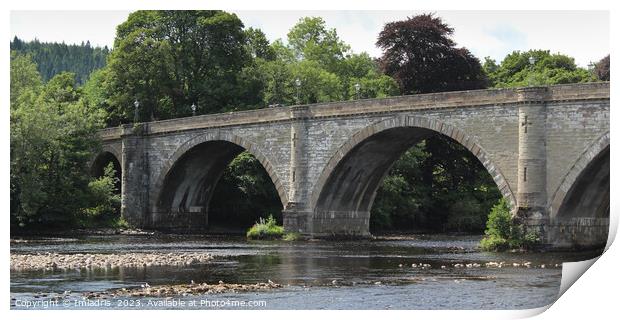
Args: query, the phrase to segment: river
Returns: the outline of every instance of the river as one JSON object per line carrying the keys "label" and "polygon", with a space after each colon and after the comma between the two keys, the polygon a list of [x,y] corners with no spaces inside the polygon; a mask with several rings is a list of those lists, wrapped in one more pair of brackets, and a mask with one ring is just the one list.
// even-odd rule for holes
{"label": "river", "polygon": [[[596,252],[568,253],[488,253],[475,250],[481,236],[419,235],[358,241],[248,241],[238,237],[155,235],[149,236],[87,236],[76,238],[41,238],[11,243],[11,253],[55,252],[62,253],[181,252],[208,252],[216,257],[206,264],[183,266],[161,266],[42,271],[11,271],[11,309],[150,309],[154,308],[177,309],[521,309],[541,307],[554,301],[559,291],[562,262],[590,259]],[[248,284],[271,281],[282,284],[284,288],[258,292],[232,293],[164,298],[118,298],[93,301],[84,298],[84,293],[136,287],[144,285],[186,284],[192,282],[219,283],[217,282]],[[487,262],[505,262],[503,268],[485,267]],[[64,293],[61,300],[49,298]],[[425,264],[424,268],[411,266]]]}

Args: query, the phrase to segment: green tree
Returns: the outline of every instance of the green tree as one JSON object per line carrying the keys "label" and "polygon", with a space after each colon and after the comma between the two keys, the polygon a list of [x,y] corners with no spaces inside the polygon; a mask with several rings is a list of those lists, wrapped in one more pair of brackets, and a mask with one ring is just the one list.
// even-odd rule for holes
{"label": "green tree", "polygon": [[11,50],[23,55],[30,55],[37,66],[38,71],[44,81],[51,79],[55,75],[64,71],[76,74],[77,83],[82,84],[88,79],[90,73],[105,66],[109,50],[107,47],[100,48],[91,46],[89,42],[78,44],[50,43],[41,42],[37,40],[26,42],[16,37],[10,43]]}
{"label": "green tree", "polygon": [[109,62],[109,102],[112,107],[124,111],[115,111],[110,113],[123,115],[122,122],[132,121],[134,99],[140,101],[140,121],[186,116],[192,113],[190,106],[196,104],[198,114],[210,113],[223,111],[245,101],[238,96],[240,86],[238,76],[250,59],[250,55],[242,22],[235,15],[221,11],[174,11],[138,11],[131,14],[125,22],[118,26],[114,47]]}
{"label": "green tree", "polygon": [[[492,60],[487,58],[485,70],[487,71],[492,86],[497,88],[512,87],[521,87],[531,85],[547,85],[573,83],[588,82],[595,81],[594,76],[585,69],[579,67],[575,64],[574,59],[568,56],[560,54],[552,54],[547,50],[532,50],[525,52],[515,51],[507,55],[502,62],[498,65]],[[530,65],[530,58],[534,58],[535,63]]]}
{"label": "green tree", "polygon": [[402,94],[424,93],[486,88],[486,78],[479,61],[466,48],[456,48],[455,43],[451,38],[454,30],[442,21],[442,19],[431,14],[424,14],[409,18],[405,20],[387,23],[379,35],[376,45],[384,51],[380,61],[381,67],[384,73],[393,77],[398,83]]}
{"label": "green tree", "polygon": [[209,222],[214,225],[224,225],[235,228],[246,228],[256,221],[261,217],[266,217],[272,213],[281,222],[281,212],[282,206],[276,189],[267,173],[258,160],[248,152],[243,152],[229,164],[217,185],[209,207]]}
{"label": "green tree", "polygon": [[11,51],[10,72],[10,105],[11,109],[16,107],[18,98],[23,94],[25,90],[31,90],[37,93],[41,88],[42,84],[42,80],[37,70],[37,66],[32,60],[31,56],[27,55],[19,54],[15,51]]}
{"label": "green tree", "polygon": [[[347,99],[356,98],[382,98],[399,94],[399,90],[398,85],[392,77],[381,73],[378,63],[364,52],[360,54],[352,54],[347,57],[344,62],[344,67],[341,75],[343,84],[346,91],[344,95]],[[359,91],[355,88],[356,84],[359,84]]]}
{"label": "green tree", "polygon": [[90,205],[82,210],[83,214],[80,215],[78,223],[83,226],[104,225],[109,225],[114,223],[119,217],[121,205],[121,199],[120,190],[116,189],[119,184],[119,179],[113,165],[110,162],[104,169],[103,175],[92,180],[88,183],[89,197],[88,201]]}
{"label": "green tree", "polygon": [[87,108],[93,111],[105,113],[105,118],[106,124],[113,125],[118,125],[125,116],[122,112],[126,112],[127,110],[111,107],[109,100],[111,95],[107,92],[111,85],[107,82],[110,80],[109,73],[110,68],[104,68],[93,71],[88,80],[81,88],[82,96],[82,100]]}
{"label": "green tree", "polygon": [[[299,103],[313,103],[354,99],[359,96],[361,98],[371,98],[391,96],[398,93],[397,84],[391,77],[381,74],[377,63],[367,53],[355,54],[350,52],[350,47],[340,39],[335,29],[329,29],[321,17],[304,17],[288,32],[288,46],[278,40],[271,44],[272,51],[275,55],[275,59],[269,61],[257,59],[257,66],[258,72],[262,77],[263,89],[263,101],[266,105],[277,104],[287,105],[297,103],[297,94],[299,90]],[[300,80],[300,86],[296,87],[296,80]],[[359,92],[355,89],[355,84],[359,84]]]}
{"label": "green tree", "polygon": [[305,103],[313,103],[335,101],[343,100],[343,85],[341,80],[337,75],[322,68],[320,63],[313,60],[303,60],[291,66],[291,73],[294,78],[301,80],[301,85],[299,89],[299,94],[300,102]]}
{"label": "green tree", "polygon": [[426,216],[421,208],[425,206],[425,201],[428,201],[428,194],[430,186],[423,185],[420,181],[422,175],[421,168],[422,162],[429,156],[426,152],[425,147],[425,142],[420,142],[405,152],[401,157],[393,166],[389,173],[384,179],[377,193],[376,200],[372,207],[370,219],[370,224],[372,231],[397,229],[406,230],[426,227],[427,225],[425,220]]}
{"label": "green tree", "polygon": [[336,73],[340,73],[346,54],[350,51],[350,46],[346,44],[339,38],[335,29],[328,29],[323,19],[319,17],[305,17],[300,19],[296,25],[294,25],[287,35],[289,46],[293,51],[298,60],[302,60],[313,61],[321,63],[327,72]]}
{"label": "green tree", "polygon": [[[11,110],[11,139],[10,143],[11,163],[11,228],[36,227],[72,226],[78,220],[84,209],[92,205],[89,201],[90,195],[88,185],[90,180],[88,164],[93,152],[99,147],[95,131],[102,127],[103,114],[86,108],[84,103],[80,99],[80,90],[76,87],[75,76],[69,73],[58,74],[43,86],[38,86],[38,75],[31,73],[31,78],[26,81],[20,81],[19,85],[23,84],[27,87],[18,87],[18,83],[14,83],[16,92],[21,92]],[[16,58],[12,60],[12,68],[16,72],[31,70],[32,66]]]}
{"label": "green tree", "polygon": [[375,203],[371,211],[371,229],[377,230],[403,229],[401,230],[422,229],[438,231],[457,231],[478,232],[483,231],[489,210],[501,196],[492,178],[483,166],[467,149],[450,139],[441,135],[435,135],[425,139],[413,146],[394,164],[378,190]]}
{"label": "green tree", "polygon": [[276,53],[275,48],[271,46],[265,34],[261,30],[250,27],[244,31],[245,33],[246,42],[247,50],[253,58],[258,58],[266,60],[274,60],[276,57]]}

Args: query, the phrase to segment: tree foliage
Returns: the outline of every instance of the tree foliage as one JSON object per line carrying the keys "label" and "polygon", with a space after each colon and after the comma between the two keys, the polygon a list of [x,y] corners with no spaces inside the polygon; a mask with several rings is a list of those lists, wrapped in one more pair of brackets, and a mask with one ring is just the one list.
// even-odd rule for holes
{"label": "tree foliage", "polygon": [[[261,108],[271,105],[284,105],[391,96],[397,93],[397,86],[391,77],[381,74],[376,62],[366,53],[356,54],[350,53],[350,47],[339,38],[335,29],[329,29],[321,18],[303,18],[289,31],[286,45],[281,40],[270,43],[262,31],[252,28],[243,29],[243,24],[234,14],[218,11],[138,11],[131,14],[125,22],[118,26],[114,47],[106,68],[96,72],[85,86],[86,99],[89,104],[106,110],[108,126],[134,121],[134,100],[140,102],[138,122],[192,115],[191,105],[196,104],[196,114],[201,114]],[[298,78],[301,86],[295,85]]]}
{"label": "tree foliage", "polygon": [[[335,29],[329,29],[323,19],[319,17],[306,17],[299,20],[297,24],[291,28],[287,36],[288,45],[284,45],[281,41],[276,41],[271,45],[276,58],[271,61],[258,61],[265,86],[263,93],[263,101],[267,104],[285,104],[325,102],[363,98],[385,97],[397,94],[397,85],[391,77],[381,74],[376,62],[366,53],[357,54],[350,52],[350,46],[340,39]],[[359,93],[355,88],[355,84],[359,84]],[[296,80],[300,81],[299,87],[296,86]]]}
{"label": "tree foliage", "polygon": [[271,214],[281,221],[282,204],[279,200],[279,196],[269,176],[258,160],[248,152],[243,152],[230,163],[216,187],[209,209],[209,222],[215,225],[219,224],[235,228],[245,228],[261,218]]}
{"label": "tree foliage", "polygon": [[[489,58],[485,59],[484,67],[488,75],[492,86],[499,88],[510,87],[520,87],[532,85],[548,85],[587,82],[594,81],[595,79],[592,74],[585,69],[579,67],[574,63],[574,58],[560,54],[552,54],[547,50],[532,50],[525,52],[515,51],[507,55],[499,65],[493,60]],[[534,58],[535,64],[530,64],[530,58]]]}
{"label": "tree foliage", "polygon": [[375,230],[399,229],[403,230],[422,229],[440,231],[457,231],[478,232],[483,230],[489,209],[501,196],[492,178],[478,160],[467,149],[445,136],[435,135],[420,142],[409,149],[393,166],[379,188],[371,213],[371,228]]}
{"label": "tree foliage", "polygon": [[83,213],[79,218],[79,224],[83,226],[104,225],[109,224],[119,217],[121,205],[121,199],[120,190],[116,187],[120,185],[118,174],[115,170],[113,164],[109,163],[104,169],[103,176],[95,178],[89,182],[88,187],[90,197],[89,202],[92,206],[83,209]]}
{"label": "tree foliage", "polygon": [[528,248],[536,245],[540,240],[538,234],[532,231],[526,232],[522,226],[514,221],[510,212],[510,208],[506,199],[502,198],[492,208],[489,214],[488,220],[486,225],[485,236],[480,242],[480,246],[483,250],[492,251],[501,251],[509,249]]}
{"label": "tree foliage", "polygon": [[391,76],[398,82],[402,94],[424,93],[448,91],[477,89],[486,88],[486,78],[479,61],[466,48],[455,48],[455,42],[450,38],[454,30],[439,18],[431,14],[422,14],[405,20],[387,23],[379,35],[376,45],[384,51],[380,61],[381,69],[386,74]]}
{"label": "tree foliage", "polygon": [[37,70],[37,65],[32,61],[32,57],[29,55],[19,54],[15,51],[11,51],[10,70],[10,105],[11,109],[17,106],[17,101],[26,91],[37,92],[41,91],[42,80],[38,71]]}
{"label": "tree foliage", "polygon": [[82,43],[79,45],[60,43],[55,42],[51,43],[41,42],[37,40],[26,42],[16,37],[14,37],[10,44],[10,50],[22,55],[30,55],[36,64],[39,73],[44,81],[47,81],[57,74],[63,72],[70,72],[75,74],[77,83],[82,84],[86,81],[91,73],[96,70],[105,66],[109,50],[107,47],[100,48],[91,46],[90,42]]}
{"label": "tree foliage", "polygon": [[323,19],[319,17],[305,17],[300,19],[296,25],[287,33],[289,47],[293,52],[298,60],[303,60],[321,62],[326,71],[333,73],[340,73],[343,67],[345,56],[350,51],[350,46],[344,43],[339,37],[335,29],[328,29]]}
{"label": "tree foliage", "polygon": [[138,100],[140,104],[139,122],[192,115],[191,105],[196,104],[198,114],[221,112],[243,102],[237,93],[242,85],[237,77],[250,58],[246,45],[246,34],[243,29],[243,24],[236,15],[220,11],[138,11],[130,14],[127,20],[117,27],[117,33],[105,80],[109,112],[117,116],[110,124],[133,121],[134,100]]}
{"label": "tree foliage", "polygon": [[26,56],[12,54],[11,72],[20,73],[24,76],[12,84],[13,93],[17,95],[11,106],[10,174],[11,228],[36,227],[72,226],[78,222],[86,209],[98,204],[92,202],[88,162],[99,146],[96,131],[103,126],[103,113],[88,109],[80,98],[81,93],[75,82],[75,75],[68,73],[61,73],[53,77],[44,85],[40,85],[40,76],[32,71],[34,63]]}

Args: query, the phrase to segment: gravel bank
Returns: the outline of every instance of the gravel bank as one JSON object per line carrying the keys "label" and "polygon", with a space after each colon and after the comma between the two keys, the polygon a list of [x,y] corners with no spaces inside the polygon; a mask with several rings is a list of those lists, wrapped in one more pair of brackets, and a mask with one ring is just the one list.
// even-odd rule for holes
{"label": "gravel bank", "polygon": [[265,291],[284,287],[269,280],[268,282],[262,282],[254,284],[229,284],[221,281],[217,284],[197,283],[173,285],[162,285],[152,286],[145,284],[137,288],[121,289],[104,292],[94,292],[86,293],[85,296],[90,299],[95,298],[100,298],[120,296],[143,297],[164,297],[213,294]]}
{"label": "gravel bank", "polygon": [[37,254],[16,254],[12,253],[10,257],[10,270],[32,270],[41,269],[45,270],[64,269],[126,267],[153,266],[166,265],[189,265],[205,263],[213,259],[212,255],[207,253],[194,253],[190,252],[168,253],[131,253],[109,254],[63,254],[46,252]]}

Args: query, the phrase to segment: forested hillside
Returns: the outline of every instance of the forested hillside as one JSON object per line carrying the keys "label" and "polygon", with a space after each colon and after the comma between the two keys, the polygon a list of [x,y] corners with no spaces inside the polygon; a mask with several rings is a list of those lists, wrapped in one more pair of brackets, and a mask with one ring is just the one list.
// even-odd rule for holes
{"label": "forested hillside", "polygon": [[52,43],[40,42],[37,40],[26,42],[16,37],[10,43],[10,51],[15,51],[20,54],[29,54],[37,65],[40,74],[45,82],[61,72],[65,71],[75,73],[77,84],[84,84],[94,70],[104,67],[110,50],[106,47],[102,48],[98,47],[92,47],[88,41],[79,45],[72,44],[68,45],[64,43]]}

